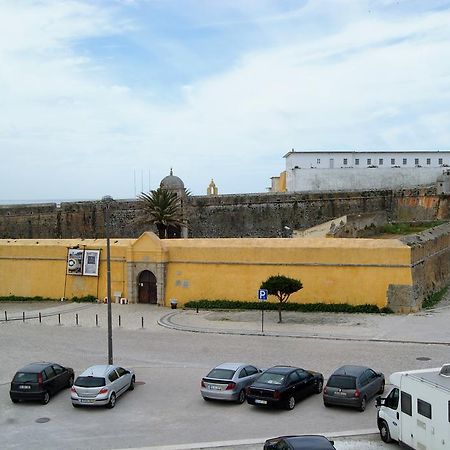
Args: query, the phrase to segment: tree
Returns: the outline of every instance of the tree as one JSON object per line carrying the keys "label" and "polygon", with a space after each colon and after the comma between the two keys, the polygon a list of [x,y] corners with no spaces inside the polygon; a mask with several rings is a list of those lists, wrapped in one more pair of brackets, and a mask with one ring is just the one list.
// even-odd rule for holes
{"label": "tree", "polygon": [[160,187],[158,189],[152,190],[148,193],[141,193],[138,197],[141,207],[145,214],[141,221],[156,225],[159,237],[161,239],[168,237],[168,229],[174,227],[179,227],[185,224],[183,218],[182,204],[180,199],[176,193]]}
{"label": "tree", "polygon": [[278,310],[279,315],[279,319],[278,323],[282,323],[282,305],[287,302],[291,294],[296,292],[300,290],[303,286],[300,280],[298,280],[281,275],[271,276],[261,284],[260,289],[266,289],[269,295],[273,295],[277,297],[279,301]]}

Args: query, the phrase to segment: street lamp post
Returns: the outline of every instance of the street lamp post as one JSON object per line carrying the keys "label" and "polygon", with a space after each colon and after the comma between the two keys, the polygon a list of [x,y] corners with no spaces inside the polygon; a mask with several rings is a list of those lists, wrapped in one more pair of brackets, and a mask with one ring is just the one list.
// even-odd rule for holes
{"label": "street lamp post", "polygon": [[109,228],[110,214],[109,210],[113,199],[111,196],[104,196],[102,200],[104,207],[105,233],[106,237],[107,257],[107,316],[108,338],[108,364],[111,365],[113,364],[113,356],[112,333],[112,319],[111,296],[111,282],[110,251],[110,232]]}

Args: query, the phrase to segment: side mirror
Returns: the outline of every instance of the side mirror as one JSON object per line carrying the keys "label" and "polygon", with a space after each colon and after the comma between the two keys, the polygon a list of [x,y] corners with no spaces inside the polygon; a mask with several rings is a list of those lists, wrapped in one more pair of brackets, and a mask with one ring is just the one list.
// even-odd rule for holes
{"label": "side mirror", "polygon": [[387,399],[380,397],[382,396],[377,396],[375,400],[375,406],[378,408],[385,405],[385,400]]}

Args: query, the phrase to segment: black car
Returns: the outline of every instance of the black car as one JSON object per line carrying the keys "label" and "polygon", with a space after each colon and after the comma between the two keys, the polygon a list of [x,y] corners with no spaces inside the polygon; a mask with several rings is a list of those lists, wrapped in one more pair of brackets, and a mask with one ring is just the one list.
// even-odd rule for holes
{"label": "black car", "polygon": [[326,437],[318,435],[304,435],[300,436],[285,436],[269,439],[264,443],[264,450],[336,450],[333,441],[329,441]]}
{"label": "black car", "polygon": [[307,370],[290,366],[275,366],[264,371],[247,389],[247,402],[252,405],[273,406],[280,406],[285,408],[291,410],[295,407],[296,401],[314,393],[318,394],[322,391],[323,385],[323,375],[317,372]]}
{"label": "black car", "polygon": [[365,410],[367,403],[371,398],[384,392],[385,384],[385,377],[381,372],[377,372],[365,366],[346,365],[337,369],[328,380],[323,392],[323,400],[325,406],[335,405],[348,406],[357,408],[361,411]]}
{"label": "black car", "polygon": [[55,394],[61,390],[72,386],[74,379],[74,372],[72,368],[67,368],[55,363],[43,362],[39,362],[30,364],[17,371],[11,383],[10,394],[10,398],[14,404],[22,400],[34,400],[39,401],[43,404],[47,404],[50,400],[50,396]]}

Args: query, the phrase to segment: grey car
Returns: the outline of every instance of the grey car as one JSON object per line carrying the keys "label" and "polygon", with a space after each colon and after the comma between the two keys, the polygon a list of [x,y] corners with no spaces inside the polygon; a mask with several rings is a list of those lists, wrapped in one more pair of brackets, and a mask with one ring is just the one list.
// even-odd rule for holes
{"label": "grey car", "polygon": [[385,386],[385,377],[381,372],[377,372],[365,366],[346,365],[336,369],[328,380],[323,392],[324,406],[337,405],[355,407],[361,411],[365,410],[368,401],[375,396],[383,393]]}
{"label": "grey car", "polygon": [[131,369],[125,369],[119,366],[113,365],[97,365],[90,367],[78,376],[71,389],[71,399],[73,407],[86,406],[98,406],[105,405],[109,408],[113,408],[118,397],[128,390],[133,390],[135,382],[135,372]]}
{"label": "grey car", "polygon": [[201,381],[201,394],[204,400],[211,400],[209,399],[232,401],[242,404],[246,398],[246,388],[260,375],[262,371],[251,364],[243,363],[223,363],[211,370]]}

